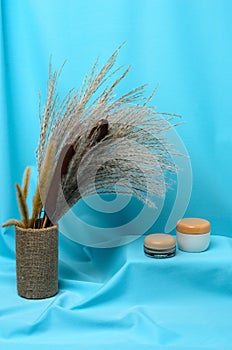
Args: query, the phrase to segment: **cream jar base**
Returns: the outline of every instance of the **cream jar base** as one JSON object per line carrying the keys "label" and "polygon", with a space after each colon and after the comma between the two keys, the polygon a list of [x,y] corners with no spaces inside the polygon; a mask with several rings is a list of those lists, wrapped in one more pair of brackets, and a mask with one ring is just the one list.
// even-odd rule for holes
{"label": "cream jar base", "polygon": [[176,234],[178,246],[179,249],[188,252],[195,253],[202,252],[208,249],[210,241],[210,231],[209,233],[199,234],[188,234],[182,233],[177,231]]}

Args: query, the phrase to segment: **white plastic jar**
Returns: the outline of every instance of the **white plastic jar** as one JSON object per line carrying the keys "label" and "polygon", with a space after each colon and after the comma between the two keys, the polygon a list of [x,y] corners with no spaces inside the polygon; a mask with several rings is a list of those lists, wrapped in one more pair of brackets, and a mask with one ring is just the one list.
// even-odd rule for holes
{"label": "white plastic jar", "polygon": [[201,252],[207,250],[210,242],[210,225],[209,221],[204,219],[198,218],[183,218],[177,222],[176,229],[176,233],[178,245],[178,248],[184,251],[189,252]]}

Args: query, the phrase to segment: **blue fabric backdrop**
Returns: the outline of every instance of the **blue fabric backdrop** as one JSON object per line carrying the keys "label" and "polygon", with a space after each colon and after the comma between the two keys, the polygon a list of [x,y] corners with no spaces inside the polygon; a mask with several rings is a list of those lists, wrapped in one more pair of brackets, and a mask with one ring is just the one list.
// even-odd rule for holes
{"label": "blue fabric backdrop", "polygon": [[[178,131],[190,155],[193,169],[193,189],[186,216],[199,216],[207,218],[212,222],[212,233],[231,236],[232,218],[231,173],[231,129],[232,123],[230,89],[232,80],[231,59],[232,45],[231,41],[232,27],[230,15],[232,8],[232,1],[192,0],[141,0],[129,1],[120,0],[113,2],[103,0],[91,1],[58,1],[21,0],[7,1],[1,0],[1,69],[0,73],[1,93],[1,123],[0,127],[1,157],[1,205],[1,222],[10,217],[18,216],[15,200],[14,182],[21,181],[22,173],[27,164],[35,165],[35,150],[37,145],[39,132],[38,107],[38,88],[45,97],[49,57],[53,53],[53,63],[58,68],[66,58],[68,62],[63,73],[59,88],[61,93],[74,86],[79,86],[86,71],[90,69],[96,56],[100,56],[102,64],[122,41],[127,41],[119,57],[119,64],[132,64],[132,69],[126,80],[119,89],[119,93],[144,83],[149,83],[148,93],[159,82],[159,88],[154,100],[157,110],[172,112],[182,115],[185,124],[179,127]],[[154,229],[163,230],[165,220],[170,210],[175,191],[168,191],[167,196],[167,205]],[[90,216],[95,216],[91,211]]]}
{"label": "blue fabric backdrop", "polygon": [[[19,217],[15,199],[14,183],[21,180],[25,165],[36,166],[35,155],[39,133],[38,104],[38,88],[45,97],[49,58],[52,53],[54,66],[60,67],[64,60],[68,60],[59,85],[61,94],[74,86],[79,86],[86,71],[90,69],[96,57],[100,56],[103,64],[119,44],[127,41],[119,57],[119,64],[132,64],[132,70],[119,89],[119,94],[144,83],[149,83],[148,93],[159,82],[159,88],[153,100],[158,110],[180,114],[186,123],[178,127],[178,132],[190,155],[193,173],[193,185],[191,198],[185,216],[200,216],[210,220],[213,234],[232,237],[232,192],[231,188],[232,168],[231,161],[232,139],[231,135],[232,125],[231,98],[232,72],[231,66],[232,46],[232,2],[228,0],[121,0],[114,1],[99,0],[46,0],[0,0],[1,51],[0,86],[0,169],[0,223],[11,217]],[[231,279],[231,268],[223,275],[231,255],[231,238],[220,244],[222,256],[226,246],[226,256],[220,266],[220,258],[210,260],[204,272],[197,270],[201,275],[200,280],[193,278],[193,285],[187,287],[186,292],[195,295],[195,288],[214,270],[215,284],[204,284],[199,304],[204,305],[208,291],[215,288],[218,299],[211,299],[209,310],[213,309],[214,301],[221,303],[222,287],[225,294],[223,307],[211,314],[225,326],[229,321],[227,300],[232,291],[227,282]],[[3,269],[1,283],[8,282],[4,287],[10,298],[14,298],[8,287],[13,286],[14,236],[13,229],[1,230],[0,239],[0,253]],[[82,263],[77,268],[73,276],[65,274],[66,263],[70,267],[76,258],[82,260],[82,248],[61,238],[60,251],[62,260],[61,271],[67,282],[60,285],[65,290],[74,288],[70,281],[77,279],[76,274]],[[6,339],[17,337],[28,332],[27,328],[19,327],[23,312],[28,307],[23,301],[9,299],[9,305],[1,308],[6,311],[8,323],[13,318],[16,323],[16,331],[11,333],[7,325],[2,335]],[[80,202],[79,215],[100,226],[115,223],[121,220],[120,214],[113,217],[97,213]],[[158,221],[146,232],[163,231],[176,194],[175,187],[173,191],[168,191],[164,207]],[[97,264],[98,259],[108,259],[108,253],[104,250],[85,252],[83,259]],[[70,294],[70,299],[63,299],[59,296],[55,311],[60,310],[60,305],[66,309],[65,318],[70,316],[68,301],[74,297]],[[129,220],[140,205],[136,200],[126,214]],[[82,293],[94,296],[95,280]],[[186,343],[177,342],[169,349],[187,349]],[[173,284],[167,285],[158,278],[159,283],[164,284],[160,296],[166,288],[172,289]],[[212,323],[211,331],[204,340],[215,332],[216,325]],[[112,271],[100,280],[107,281],[114,268],[112,263]],[[214,349],[219,349],[221,343],[218,338]],[[41,315],[48,305],[41,304]],[[140,304],[144,303],[146,293],[142,294]],[[228,329],[224,328],[223,339],[228,335]],[[46,320],[52,320],[53,308]],[[181,308],[181,303],[177,303],[174,312]],[[189,310],[190,314],[194,313],[195,304]],[[117,249],[116,260],[121,267],[118,259],[120,255]],[[171,330],[168,339],[175,339]],[[186,318],[177,323],[182,327]],[[33,303],[32,314],[38,308]],[[89,273],[93,277],[98,268]],[[28,314],[27,322],[34,322]],[[171,264],[165,268],[171,273]],[[206,307],[204,317],[210,314]],[[195,314],[195,326],[199,320]],[[37,177],[34,169],[34,183]],[[186,305],[192,301],[186,298]],[[184,278],[188,279],[187,269]],[[141,276],[141,289],[144,282]],[[187,334],[191,337],[190,327]],[[122,246],[122,253],[127,248]],[[174,297],[178,298],[178,290]],[[100,269],[105,263],[100,263]],[[213,268],[219,265],[219,270]],[[85,322],[85,316],[80,322]]]}

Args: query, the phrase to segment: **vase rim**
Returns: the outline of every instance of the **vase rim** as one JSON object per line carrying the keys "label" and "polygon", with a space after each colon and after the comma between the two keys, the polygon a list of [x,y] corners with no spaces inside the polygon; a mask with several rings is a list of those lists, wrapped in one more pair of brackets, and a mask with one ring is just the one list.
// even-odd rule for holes
{"label": "vase rim", "polygon": [[15,227],[17,230],[24,231],[31,231],[35,232],[40,231],[48,231],[52,229],[58,229],[58,224],[55,224],[55,225],[47,227],[41,228],[25,228],[15,225]]}

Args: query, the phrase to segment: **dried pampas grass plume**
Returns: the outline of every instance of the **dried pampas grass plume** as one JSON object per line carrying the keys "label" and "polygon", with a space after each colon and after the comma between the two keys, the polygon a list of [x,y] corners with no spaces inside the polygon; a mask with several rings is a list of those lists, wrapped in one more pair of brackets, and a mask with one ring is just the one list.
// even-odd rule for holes
{"label": "dried pampas grass plume", "polygon": [[[30,220],[26,203],[30,176],[30,170],[26,168],[22,189],[16,184],[18,201],[22,217],[22,225],[36,227],[39,218],[43,227],[56,224],[60,219],[80,198],[98,193],[114,193],[116,184],[122,179],[127,180],[117,189],[118,193],[131,194],[131,192],[145,203],[155,205],[147,197],[148,187],[151,195],[164,196],[164,187],[169,186],[169,179],[163,174],[176,172],[176,168],[170,157],[173,151],[173,146],[168,144],[164,133],[173,126],[170,123],[177,115],[156,112],[155,107],[148,105],[155,93],[156,89],[147,98],[144,84],[116,98],[115,90],[120,82],[127,76],[131,66],[114,68],[121,45],[110,57],[102,68],[98,69],[98,60],[96,60],[89,74],[86,74],[80,89],[69,90],[66,96],[60,101],[57,90],[58,82],[63,66],[59,71],[53,70],[51,60],[49,66],[46,101],[42,112],[39,101],[40,134],[38,147],[36,153],[39,173],[37,186],[32,205],[32,216]],[[153,153],[152,162],[149,154]],[[12,220],[7,223],[17,224]],[[129,180],[131,187],[127,188]]]}

